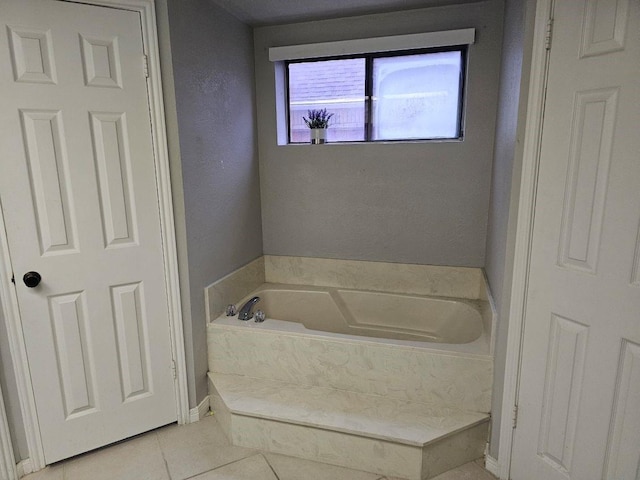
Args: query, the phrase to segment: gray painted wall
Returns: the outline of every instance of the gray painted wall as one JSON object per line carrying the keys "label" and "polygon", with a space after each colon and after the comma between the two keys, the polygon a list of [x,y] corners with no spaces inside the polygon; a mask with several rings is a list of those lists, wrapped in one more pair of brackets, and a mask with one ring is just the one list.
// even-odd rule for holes
{"label": "gray painted wall", "polygon": [[[264,250],[266,254],[483,267],[499,74],[503,1],[492,0],[480,3],[260,28],[255,29],[256,75]],[[466,134],[463,142],[449,142],[380,144],[276,145],[276,130],[274,65],[268,61],[268,47],[277,46],[463,28],[477,28],[477,43],[470,47],[466,107]]]}
{"label": "gray painted wall", "polygon": [[179,130],[179,150],[183,187],[189,287],[190,318],[185,326],[190,376],[194,382],[190,389],[190,403],[194,406],[207,395],[207,353],[204,287],[263,254],[256,131],[253,36],[252,29],[208,0],[168,0],[169,29],[175,91],[177,126],[169,127]]}
{"label": "gray painted wall", "polygon": [[517,214],[519,199],[523,140],[529,77],[535,1],[511,0],[505,4],[505,21],[502,51],[502,64],[500,74],[500,86],[494,160],[492,173],[491,196],[487,237],[485,269],[498,314],[496,338],[493,391],[492,396],[492,429],[490,443],[490,455],[497,460],[499,451],[499,435],[505,367],[505,359],[507,339]]}
{"label": "gray painted wall", "polygon": [[0,303],[0,387],[2,391],[5,403],[5,407],[16,461],[29,457],[28,449],[19,401],[17,386],[15,378],[8,340],[8,335],[2,310],[2,306]]}

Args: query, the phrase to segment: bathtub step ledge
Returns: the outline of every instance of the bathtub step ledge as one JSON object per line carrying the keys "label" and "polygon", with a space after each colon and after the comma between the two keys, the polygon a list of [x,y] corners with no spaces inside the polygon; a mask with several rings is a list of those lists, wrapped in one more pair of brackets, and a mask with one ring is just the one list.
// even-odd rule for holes
{"label": "bathtub step ledge", "polygon": [[236,375],[209,373],[213,407],[220,423],[233,444],[276,452],[397,477],[424,480],[481,456],[486,440],[489,416],[481,413],[467,412],[452,408],[434,406],[324,387],[299,385]]}

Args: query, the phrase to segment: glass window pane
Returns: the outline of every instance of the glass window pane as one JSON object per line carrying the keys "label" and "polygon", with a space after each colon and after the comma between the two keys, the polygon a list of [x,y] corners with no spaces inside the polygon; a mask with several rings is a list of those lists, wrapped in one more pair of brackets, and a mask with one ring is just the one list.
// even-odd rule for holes
{"label": "glass window pane", "polygon": [[290,143],[306,143],[310,141],[309,130],[302,117],[307,117],[308,110],[326,108],[328,112],[333,114],[327,133],[327,142],[352,141],[363,141],[365,137],[365,60],[362,58],[351,59],[293,63],[289,64]]}
{"label": "glass window pane", "polygon": [[462,55],[460,51],[376,58],[373,63],[372,140],[459,138],[459,119]]}

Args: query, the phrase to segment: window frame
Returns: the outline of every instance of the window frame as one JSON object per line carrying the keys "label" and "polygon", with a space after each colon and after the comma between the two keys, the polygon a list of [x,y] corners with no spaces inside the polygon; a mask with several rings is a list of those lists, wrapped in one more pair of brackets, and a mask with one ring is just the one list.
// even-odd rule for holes
{"label": "window frame", "polygon": [[[335,60],[360,59],[365,59],[365,94],[364,98],[365,108],[364,140],[335,141],[330,143],[338,144],[391,143],[434,142],[463,141],[465,132],[464,115],[467,84],[468,50],[469,44],[462,44],[437,47],[399,50],[383,52],[373,52],[345,55],[304,58],[298,58],[284,61],[284,68],[287,138],[287,145],[303,145],[307,142],[291,142],[291,114],[289,66],[293,64],[319,62]],[[376,140],[372,139],[373,63],[375,59],[380,58],[396,57],[446,52],[459,51],[461,55],[460,78],[460,85],[458,102],[457,119],[458,129],[456,137],[450,137],[399,139],[382,139]]]}

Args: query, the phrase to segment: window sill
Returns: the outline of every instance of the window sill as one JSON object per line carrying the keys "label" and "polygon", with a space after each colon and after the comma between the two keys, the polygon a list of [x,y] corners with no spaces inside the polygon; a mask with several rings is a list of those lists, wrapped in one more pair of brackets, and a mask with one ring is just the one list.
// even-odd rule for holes
{"label": "window sill", "polygon": [[352,146],[390,145],[422,144],[460,143],[464,143],[464,138],[454,138],[452,139],[441,139],[393,140],[370,141],[368,142],[363,141],[341,142],[327,142],[323,144],[313,145],[310,143],[294,143],[278,144],[278,146],[294,147],[299,146],[313,146],[313,147],[329,145]]}

